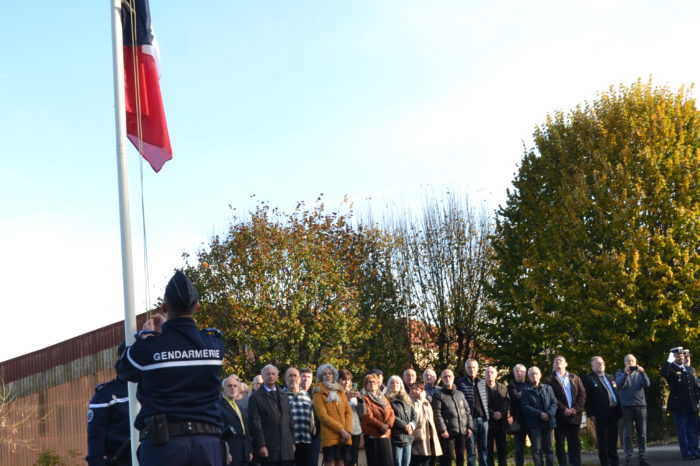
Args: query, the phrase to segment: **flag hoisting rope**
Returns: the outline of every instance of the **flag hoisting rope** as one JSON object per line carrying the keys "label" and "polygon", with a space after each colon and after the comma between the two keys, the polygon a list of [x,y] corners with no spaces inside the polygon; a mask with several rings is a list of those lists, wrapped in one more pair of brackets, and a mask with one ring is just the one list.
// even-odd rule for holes
{"label": "flag hoisting rope", "polygon": [[[127,137],[157,173],[165,162],[172,159],[172,155],[158,79],[158,49],[151,28],[148,0],[110,0],[112,27],[116,146],[121,240],[123,290],[125,315],[124,322],[126,345],[133,344],[136,331],[128,179],[128,170],[126,141]],[[136,398],[136,384],[128,383],[132,464],[138,465],[136,450],[138,446],[138,433],[133,425],[138,409]],[[141,172],[142,184],[142,211],[144,219],[144,262],[147,269],[147,258],[145,238],[145,212],[143,208],[143,172]],[[148,282],[146,291],[148,300]]]}

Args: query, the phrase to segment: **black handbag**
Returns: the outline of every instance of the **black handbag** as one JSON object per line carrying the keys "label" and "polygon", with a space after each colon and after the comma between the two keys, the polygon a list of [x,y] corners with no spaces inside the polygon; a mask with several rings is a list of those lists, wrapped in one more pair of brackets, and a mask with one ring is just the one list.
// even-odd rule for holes
{"label": "black handbag", "polygon": [[505,429],[507,434],[516,434],[521,432],[522,430],[520,423],[516,420],[513,420],[512,423],[508,423],[506,429]]}

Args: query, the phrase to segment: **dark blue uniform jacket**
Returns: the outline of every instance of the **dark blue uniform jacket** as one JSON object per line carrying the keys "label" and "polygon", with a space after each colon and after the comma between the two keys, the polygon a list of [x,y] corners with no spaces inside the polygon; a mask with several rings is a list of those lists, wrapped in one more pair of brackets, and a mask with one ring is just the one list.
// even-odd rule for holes
{"label": "dark blue uniform jacket", "polygon": [[[114,456],[130,436],[129,425],[128,391],[127,382],[116,379],[99,385],[95,389],[95,393],[90,402],[87,415],[88,427],[88,454],[86,459],[89,466],[103,466],[109,464],[106,459]],[[130,449],[125,452],[124,464],[130,464],[131,453]]]}
{"label": "dark blue uniform jacket", "polygon": [[168,422],[204,422],[223,427],[220,399],[220,373],[224,352],[224,345],[217,331],[198,330],[193,319],[188,317],[178,317],[167,320],[162,327],[162,333],[151,337],[138,340],[124,352],[123,356],[117,361],[116,367],[119,378],[138,383],[137,396],[141,408],[135,422],[135,428],[142,429],[146,418],[160,414],[166,414]]}
{"label": "dark blue uniform jacket", "polygon": [[680,366],[675,363],[670,363],[666,362],[661,369],[661,375],[668,381],[670,393],[667,403],[667,410],[673,412],[698,412],[698,384],[693,367],[686,367]]}

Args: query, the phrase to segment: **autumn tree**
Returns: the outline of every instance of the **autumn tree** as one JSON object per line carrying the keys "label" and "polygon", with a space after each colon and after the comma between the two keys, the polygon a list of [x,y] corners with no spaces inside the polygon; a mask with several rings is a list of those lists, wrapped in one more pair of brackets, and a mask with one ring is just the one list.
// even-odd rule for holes
{"label": "autumn tree", "polygon": [[415,363],[412,341],[414,333],[399,283],[394,274],[393,257],[400,240],[393,232],[382,229],[369,219],[358,226],[361,239],[357,252],[361,258],[361,265],[355,275],[359,293],[359,311],[362,324],[367,327],[368,335],[355,350],[354,358],[361,361],[366,361],[364,365],[368,369],[376,367],[393,374],[399,374]]}
{"label": "autumn tree", "polygon": [[[611,369],[621,365],[624,353],[635,353],[642,364],[651,370],[660,365],[669,348],[676,345],[693,346],[698,342],[698,313],[700,302],[700,116],[691,94],[682,87],[678,92],[639,81],[628,87],[612,88],[566,114],[561,111],[549,116],[534,134],[534,147],[525,153],[504,206],[498,209],[494,247],[498,265],[492,290],[498,305],[491,314],[495,353],[503,362],[549,362],[555,353],[564,352],[572,366],[589,371],[588,360],[594,353],[604,356]],[[658,389],[652,395],[656,408],[660,405]]]}
{"label": "autumn tree", "polygon": [[226,365],[244,377],[253,377],[266,363],[273,363],[282,369],[290,365],[313,366],[326,362],[360,371],[373,363],[369,358],[380,354],[379,348],[367,346],[388,328],[395,326],[395,322],[381,323],[378,319],[392,320],[392,286],[385,283],[392,278],[384,259],[390,239],[375,228],[357,226],[352,223],[352,213],[327,212],[320,202],[310,210],[301,202],[290,215],[261,203],[247,218],[235,218],[225,235],[214,237],[208,247],[198,252],[195,263],[190,263],[188,272],[202,294],[200,320],[223,331],[227,349]]}
{"label": "autumn tree", "polygon": [[415,216],[408,214],[393,219],[393,226],[400,242],[395,252],[395,265],[400,294],[411,320],[416,341],[414,358],[418,360],[420,366],[431,365],[437,368],[451,367],[459,370],[467,358],[478,353],[485,334],[486,305],[489,301],[483,288],[491,273],[491,260],[489,238],[492,232],[492,223],[486,212],[479,212],[469,204],[468,199],[458,197],[455,193],[449,192],[442,197],[432,196],[427,198],[421,211]]}

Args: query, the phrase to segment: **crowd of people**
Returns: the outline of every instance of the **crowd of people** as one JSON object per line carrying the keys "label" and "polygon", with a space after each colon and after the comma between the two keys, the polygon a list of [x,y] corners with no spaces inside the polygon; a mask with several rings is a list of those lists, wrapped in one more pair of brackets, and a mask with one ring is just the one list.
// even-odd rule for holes
{"label": "crowd of people", "polygon": [[[88,464],[130,464],[123,419],[127,402],[125,380],[138,383],[137,396],[142,406],[134,424],[140,433],[139,461],[141,465],[243,465],[317,466],[320,454],[325,466],[357,466],[361,443],[364,447],[368,466],[468,466],[507,465],[506,437],[513,435],[516,466],[524,465],[526,436],[530,441],[534,465],[554,465],[555,451],[558,465],[581,465],[580,431],[584,412],[595,427],[600,465],[617,465],[618,420],[622,419],[625,464],[632,465],[635,431],[639,465],[648,465],[646,450],[646,390],[651,381],[632,353],[624,356],[624,366],[614,376],[607,373],[603,357],[590,358],[591,372],[580,377],[568,371],[566,357],[557,354],[545,379],[539,367],[516,364],[512,369],[513,380],[506,385],[498,381],[498,368],[489,365],[481,373],[477,359],[468,359],[464,365],[466,376],[456,379],[452,369],[446,368],[438,375],[432,367],[422,371],[422,382],[412,367],[384,382],[382,370],[374,369],[355,379],[350,370],[323,363],[315,372],[308,368],[286,367],[283,385],[279,383],[280,371],[273,365],[265,365],[249,386],[233,373],[219,380],[224,347],[216,329],[198,330],[192,318],[199,305],[197,291],[186,276],[178,271],[168,284],[163,303],[164,314],[149,318],[135,343],[122,352],[116,366],[118,379],[98,386],[88,413]],[[698,404],[700,385],[684,348],[673,348],[661,371],[670,386],[668,409],[674,415],[682,458],[698,459]]]}
{"label": "crowd of people", "polygon": [[[598,356],[591,359],[591,373],[581,378],[568,371],[565,356],[554,357],[551,376],[543,380],[540,369],[517,364],[512,370],[514,380],[506,386],[497,380],[498,372],[494,366],[486,366],[481,379],[478,361],[471,359],[465,363],[466,376],[456,379],[451,369],[442,370],[439,379],[434,369],[427,368],[418,382],[415,369],[405,369],[403,376],[393,375],[384,386],[382,370],[374,369],[364,377],[360,388],[347,369],[336,370],[330,363],[318,368],[316,386],[299,384],[299,370],[291,366],[285,373],[286,388],[277,387],[277,368],[267,365],[262,372],[263,386],[249,394],[239,388],[246,386],[235,374],[224,380],[224,403],[238,405],[243,415],[241,423],[250,425],[250,431],[230,442],[231,452],[242,452],[232,464],[241,465],[259,462],[310,466],[318,463],[318,449],[313,446],[320,442],[324,464],[356,466],[360,441],[364,442],[368,466],[447,466],[507,464],[506,435],[513,434],[516,465],[524,465],[526,437],[530,438],[532,458],[535,464],[554,465],[553,436],[558,465],[581,465],[580,431],[583,413],[587,412],[596,429],[601,465],[617,465],[617,423],[623,417],[623,433],[626,464],[633,464],[632,433],[636,429],[639,464],[646,465],[646,403],[644,391],[650,384],[643,367],[637,365],[632,354],[624,357],[625,366],[614,377],[606,373],[603,359]],[[263,398],[276,391],[288,398],[279,411],[261,413],[257,407]],[[285,432],[271,440],[263,426],[274,432]],[[274,444],[274,452],[260,450],[267,444]],[[332,400],[328,393],[338,394]]]}

